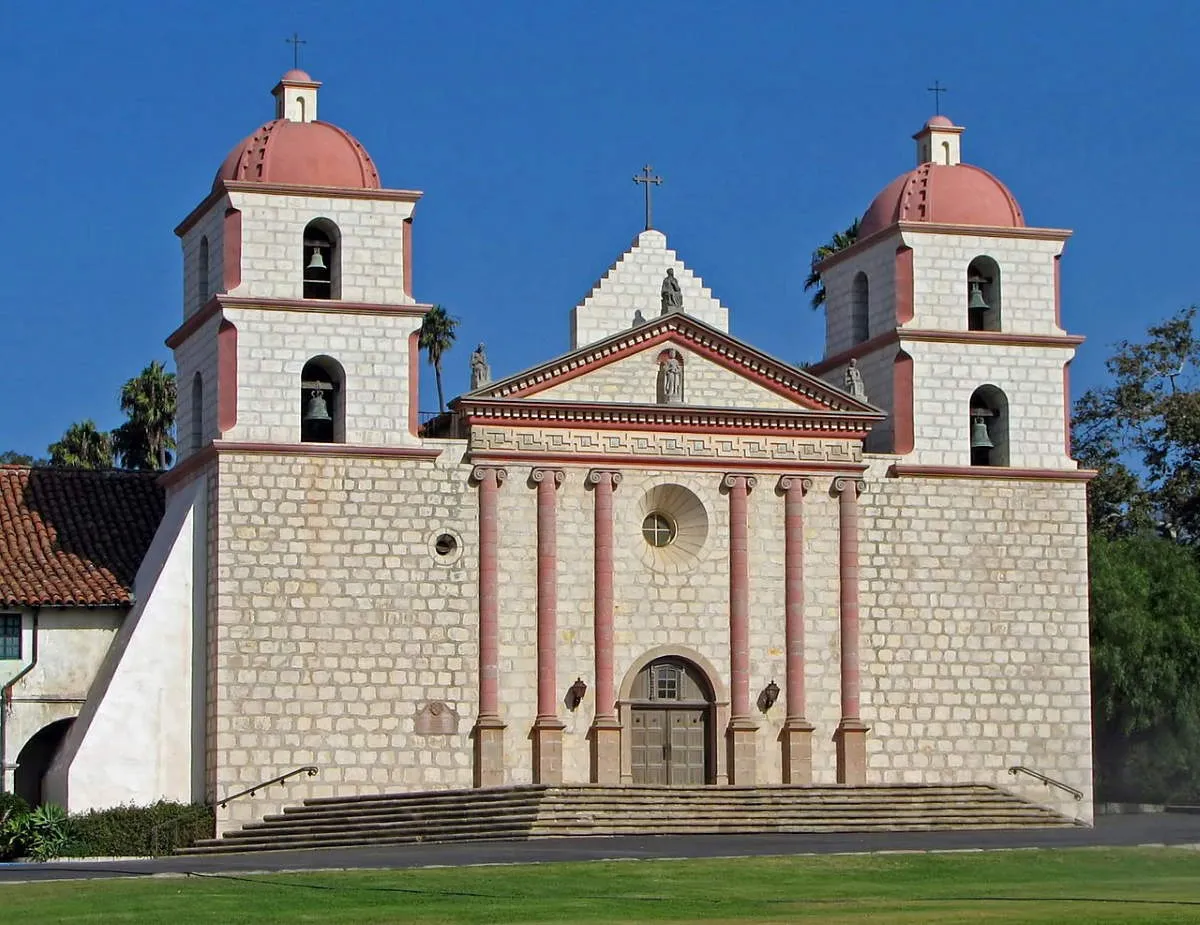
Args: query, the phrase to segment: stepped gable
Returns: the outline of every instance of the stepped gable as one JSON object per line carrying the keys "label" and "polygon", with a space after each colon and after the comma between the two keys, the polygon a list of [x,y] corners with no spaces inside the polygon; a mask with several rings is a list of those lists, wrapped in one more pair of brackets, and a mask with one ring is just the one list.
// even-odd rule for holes
{"label": "stepped gable", "polygon": [[0,465],[0,606],[130,606],[133,602],[133,580],[164,513],[165,504],[157,473],[52,468]]}
{"label": "stepped gable", "polygon": [[661,287],[668,268],[673,270],[683,296],[683,311],[722,331],[729,330],[728,311],[705,285],[702,279],[683,263],[674,250],[668,249],[666,236],[661,231],[650,229],[637,234],[630,246],[614,263],[573,310],[571,316],[572,347],[578,348],[632,326],[637,311],[648,321],[661,313]]}

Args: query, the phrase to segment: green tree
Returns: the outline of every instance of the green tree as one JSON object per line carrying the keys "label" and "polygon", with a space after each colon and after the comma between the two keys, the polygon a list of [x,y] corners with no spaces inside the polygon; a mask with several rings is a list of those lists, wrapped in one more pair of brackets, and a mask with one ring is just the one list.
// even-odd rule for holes
{"label": "green tree", "polygon": [[1093,528],[1109,535],[1127,535],[1151,525],[1188,543],[1200,541],[1200,340],[1195,329],[1198,308],[1193,306],[1158,324],[1151,325],[1143,342],[1121,342],[1106,364],[1113,381],[1107,387],[1090,390],[1075,405],[1074,430],[1079,458],[1101,473],[1091,486],[1090,504]]}
{"label": "green tree", "polygon": [[112,442],[108,433],[98,430],[91,418],[71,425],[61,439],[48,448],[51,465],[74,468],[97,469],[109,468],[113,466]]}
{"label": "green tree", "polygon": [[0,452],[0,465],[17,465],[32,466],[38,463],[33,456],[15,451],[10,450],[8,451]]}
{"label": "green tree", "polygon": [[444,354],[450,350],[456,339],[456,331],[459,321],[447,313],[443,306],[437,304],[424,316],[419,335],[419,346],[426,354],[429,362],[434,368],[440,411],[445,411],[445,405],[441,373],[442,369],[441,364]]}
{"label": "green tree", "polygon": [[120,405],[128,420],[113,432],[114,451],[120,457],[123,468],[143,470],[164,470],[170,466],[176,443],[173,433],[177,407],[176,382],[175,374],[167,371],[162,363],[156,360],[151,362],[139,375],[128,380],[121,389]]}
{"label": "green tree", "polygon": [[804,291],[815,290],[811,298],[811,305],[814,310],[819,309],[824,305],[826,296],[824,285],[818,268],[822,261],[856,243],[859,236],[860,222],[857,218],[843,231],[835,233],[830,241],[820,246],[812,253],[810,271],[804,286]]}

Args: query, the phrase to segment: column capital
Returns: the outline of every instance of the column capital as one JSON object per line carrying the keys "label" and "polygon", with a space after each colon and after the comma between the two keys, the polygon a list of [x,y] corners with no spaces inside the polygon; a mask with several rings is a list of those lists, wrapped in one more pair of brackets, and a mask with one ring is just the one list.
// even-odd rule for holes
{"label": "column capital", "polygon": [[794,490],[798,491],[803,495],[807,493],[813,487],[813,480],[807,476],[789,474],[780,477],[777,484],[777,490],[782,493],[786,493]]}
{"label": "column capital", "polygon": [[497,486],[501,485],[506,479],[508,474],[505,468],[497,466],[476,466],[472,468],[471,476],[471,480],[477,483],[481,483],[487,480],[489,477],[494,475]]}
{"label": "column capital", "polygon": [[555,488],[560,487],[565,478],[565,474],[563,470],[554,468],[544,467],[533,467],[529,476],[531,483],[538,484],[550,479]]}
{"label": "column capital", "polygon": [[610,483],[613,490],[619,485],[622,480],[623,476],[621,472],[617,470],[599,469],[592,469],[588,471],[585,482],[589,486],[595,486],[607,479]]}
{"label": "column capital", "polygon": [[855,498],[865,492],[866,488],[866,481],[852,477],[838,477],[833,480],[832,487],[833,494],[842,494],[850,490],[853,490]]}
{"label": "column capital", "polygon": [[727,490],[735,489],[741,482],[747,492],[751,491],[757,484],[757,476],[735,473],[727,473],[722,476],[721,483],[721,487]]}

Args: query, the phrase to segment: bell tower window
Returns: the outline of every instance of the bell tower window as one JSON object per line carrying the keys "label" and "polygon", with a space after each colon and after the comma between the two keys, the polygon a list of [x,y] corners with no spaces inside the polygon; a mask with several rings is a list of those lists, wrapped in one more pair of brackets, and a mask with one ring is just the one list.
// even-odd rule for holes
{"label": "bell tower window", "polygon": [[1007,398],[1001,390],[991,385],[986,385],[974,390],[969,403],[969,433],[971,461],[971,466],[1009,466],[1009,419]]}
{"label": "bell tower window", "polygon": [[301,375],[299,402],[302,442],[327,443],[340,443],[345,441],[344,413],[344,373],[340,364],[329,356],[321,356],[309,360],[303,368]]}
{"label": "bell tower window", "polygon": [[203,382],[201,373],[197,372],[193,377],[191,395],[191,448],[194,452],[202,446],[204,434],[203,425]]}
{"label": "bell tower window", "polygon": [[198,307],[203,307],[208,301],[210,294],[210,246],[207,236],[202,236],[199,245],[197,273]]}
{"label": "bell tower window", "polygon": [[325,219],[315,219],[304,230],[302,255],[303,263],[303,297],[307,299],[340,299],[340,235],[336,225]]}
{"label": "bell tower window", "polygon": [[968,330],[977,331],[1001,331],[1001,300],[1000,269],[994,260],[985,256],[975,258],[969,265],[967,272],[967,302]]}
{"label": "bell tower window", "polygon": [[869,337],[869,283],[867,275],[860,271],[854,278],[852,283],[850,313],[852,343],[857,344],[866,341]]}

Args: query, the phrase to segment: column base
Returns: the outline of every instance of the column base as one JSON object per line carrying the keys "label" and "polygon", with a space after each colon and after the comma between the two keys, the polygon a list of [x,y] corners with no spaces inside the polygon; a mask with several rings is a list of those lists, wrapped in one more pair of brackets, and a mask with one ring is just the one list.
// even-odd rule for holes
{"label": "column base", "polygon": [[757,783],[757,740],[758,726],[750,717],[738,717],[731,720],[726,732],[728,755],[727,766],[730,785],[753,785]]}
{"label": "column base", "polygon": [[869,727],[857,719],[842,719],[835,735],[837,759],[837,780],[839,784],[866,785],[866,737]]}
{"label": "column base", "polygon": [[807,785],[812,783],[812,736],[815,726],[801,718],[786,720],[780,738],[782,749],[782,781],[786,784]]}
{"label": "column base", "polygon": [[590,779],[592,783],[615,785],[621,783],[620,764],[621,760],[620,747],[622,726],[614,717],[598,717],[594,721],[589,731],[591,759]]}
{"label": "column base", "polygon": [[537,717],[531,732],[533,760],[533,782],[537,784],[556,785],[561,784],[563,779],[562,756],[562,735],[565,725],[555,717]]}
{"label": "column base", "polygon": [[505,783],[504,745],[504,733],[506,726],[498,717],[481,717],[477,719],[471,734],[474,740],[474,758],[473,787],[491,787],[500,786]]}

